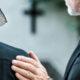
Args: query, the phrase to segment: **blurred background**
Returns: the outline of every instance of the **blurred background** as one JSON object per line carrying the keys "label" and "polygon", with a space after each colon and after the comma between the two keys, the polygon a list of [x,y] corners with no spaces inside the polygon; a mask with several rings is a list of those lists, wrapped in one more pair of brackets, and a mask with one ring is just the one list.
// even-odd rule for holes
{"label": "blurred background", "polygon": [[54,80],[62,80],[63,78],[66,67],[66,66],[71,55],[76,47],[78,43],[80,33],[79,32],[80,25],[79,21],[79,16],[77,17],[72,17],[67,13],[67,9],[65,5],[64,0],[0,0],[0,7],[6,16],[8,21],[8,23],[2,27],[0,29],[0,42],[3,42],[18,48],[22,48],[24,50],[28,52],[31,51],[36,52],[34,53],[38,56],[42,63],[47,69],[49,74],[53,79]]}

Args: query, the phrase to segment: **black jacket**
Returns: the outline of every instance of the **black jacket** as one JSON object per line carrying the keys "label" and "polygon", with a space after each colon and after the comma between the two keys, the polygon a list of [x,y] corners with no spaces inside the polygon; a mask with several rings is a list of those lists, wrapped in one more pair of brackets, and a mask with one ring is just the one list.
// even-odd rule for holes
{"label": "black jacket", "polygon": [[11,69],[11,64],[12,60],[16,58],[17,55],[23,55],[27,57],[29,57],[29,55],[24,51],[23,50],[12,47],[3,43],[0,43],[0,80],[17,80],[16,76],[15,78],[15,74]]}
{"label": "black jacket", "polygon": [[64,80],[80,80],[80,40],[79,43],[76,49],[72,55],[68,64],[66,70],[64,77]]}

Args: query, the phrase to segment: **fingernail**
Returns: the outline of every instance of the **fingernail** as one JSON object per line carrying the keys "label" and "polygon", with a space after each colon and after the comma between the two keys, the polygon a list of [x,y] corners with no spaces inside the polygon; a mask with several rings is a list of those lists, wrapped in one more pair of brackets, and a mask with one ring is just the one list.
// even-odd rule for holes
{"label": "fingernail", "polygon": [[15,60],[12,61],[13,64],[17,64],[17,61]]}
{"label": "fingernail", "polygon": [[19,76],[19,73],[15,73],[16,76]]}
{"label": "fingernail", "polygon": [[16,69],[16,66],[12,65],[11,67],[12,69]]}
{"label": "fingernail", "polygon": [[15,58],[20,59],[21,59],[21,56],[18,56]]}

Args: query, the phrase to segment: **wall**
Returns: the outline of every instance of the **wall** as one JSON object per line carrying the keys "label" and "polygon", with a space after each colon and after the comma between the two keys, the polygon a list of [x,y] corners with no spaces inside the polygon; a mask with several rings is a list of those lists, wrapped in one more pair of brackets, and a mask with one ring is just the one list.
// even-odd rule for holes
{"label": "wall", "polygon": [[71,17],[68,15],[66,10],[55,9],[57,8],[52,4],[51,3],[41,4],[40,3],[39,8],[43,9],[44,13],[44,15],[37,18],[37,33],[34,35],[30,32],[31,20],[30,16],[25,16],[23,13],[24,10],[30,8],[30,2],[27,0],[0,0],[0,6],[3,11],[5,14],[8,20],[8,23],[1,28],[0,31],[0,41],[11,45],[16,47],[21,48],[27,51],[27,52],[32,50],[33,51],[35,52],[38,57],[42,60],[46,60],[51,62],[53,66],[55,66],[62,76],[63,76],[67,63],[71,55],[77,44],[78,40],[77,30],[72,29],[71,27],[76,25],[76,22],[75,17]]}

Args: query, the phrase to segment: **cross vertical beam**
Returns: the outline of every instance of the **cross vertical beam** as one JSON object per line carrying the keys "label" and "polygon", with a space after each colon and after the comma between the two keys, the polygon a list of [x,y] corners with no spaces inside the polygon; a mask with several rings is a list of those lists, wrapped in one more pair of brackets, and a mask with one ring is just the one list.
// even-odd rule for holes
{"label": "cross vertical beam", "polygon": [[37,16],[44,14],[43,13],[43,11],[42,10],[38,10],[37,7],[38,2],[36,0],[32,0],[32,2],[31,9],[29,10],[25,10],[25,13],[26,15],[30,15],[31,17],[31,31],[32,33],[36,33],[36,22]]}

